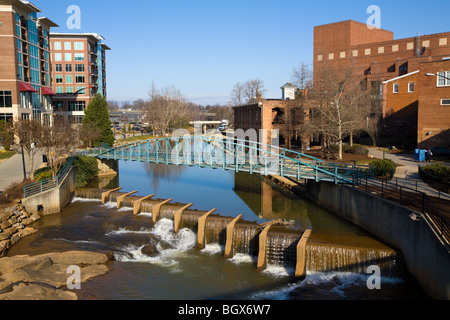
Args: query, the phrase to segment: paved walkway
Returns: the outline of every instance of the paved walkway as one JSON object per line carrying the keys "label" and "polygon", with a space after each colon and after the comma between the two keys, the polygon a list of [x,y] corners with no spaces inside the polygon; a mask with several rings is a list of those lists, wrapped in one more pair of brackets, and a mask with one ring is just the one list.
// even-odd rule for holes
{"label": "paved walkway", "polygon": [[387,152],[385,153],[377,149],[369,149],[369,155],[379,159],[389,159],[395,162],[399,166],[396,171],[392,183],[396,183],[400,186],[407,187],[418,191],[423,192],[430,196],[435,197],[440,197],[442,199],[450,200],[450,194],[440,193],[432,188],[422,180],[419,174],[419,165],[426,165],[426,162],[416,162],[414,159],[414,155],[406,154],[392,154]]}
{"label": "paved walkway", "polygon": [[[24,177],[22,159],[22,154],[17,154],[12,157],[6,161],[0,164],[0,192],[4,191],[10,186],[15,183],[19,183],[23,181]],[[34,166],[35,170],[39,168],[43,163],[42,160],[42,153],[38,152],[34,158]],[[28,158],[27,154],[25,154],[25,166],[28,178],[30,174]]]}

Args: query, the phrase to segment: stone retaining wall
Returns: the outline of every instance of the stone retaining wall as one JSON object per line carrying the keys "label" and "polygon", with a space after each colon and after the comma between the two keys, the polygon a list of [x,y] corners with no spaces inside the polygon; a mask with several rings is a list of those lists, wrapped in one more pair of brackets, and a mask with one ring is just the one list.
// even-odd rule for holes
{"label": "stone retaining wall", "polygon": [[17,243],[21,239],[38,231],[28,226],[32,224],[41,218],[40,215],[28,213],[21,204],[19,204],[11,208],[0,210],[0,258],[6,255],[10,247]]}

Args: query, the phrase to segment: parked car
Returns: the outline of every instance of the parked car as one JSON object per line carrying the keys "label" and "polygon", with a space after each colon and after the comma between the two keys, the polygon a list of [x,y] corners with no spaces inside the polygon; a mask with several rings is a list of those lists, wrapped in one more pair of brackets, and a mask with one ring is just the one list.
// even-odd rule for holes
{"label": "parked car", "polygon": [[435,147],[430,149],[432,153],[433,156],[450,156],[450,149],[449,149],[445,147]]}
{"label": "parked car", "polygon": [[218,130],[222,132],[226,130],[227,130],[228,127],[227,126],[222,124],[223,125],[219,126]]}

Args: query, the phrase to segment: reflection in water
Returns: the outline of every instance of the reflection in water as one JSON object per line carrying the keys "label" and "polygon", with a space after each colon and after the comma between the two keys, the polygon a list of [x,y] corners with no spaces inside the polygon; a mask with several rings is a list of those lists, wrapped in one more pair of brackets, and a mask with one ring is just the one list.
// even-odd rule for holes
{"label": "reflection in water", "polygon": [[[25,239],[12,249],[11,254],[25,254],[31,251],[83,249],[114,250],[116,259],[109,274],[83,285],[84,298],[117,299],[246,299],[320,299],[324,298],[343,299],[350,296],[356,299],[372,299],[377,292],[371,292],[365,288],[366,275],[353,271],[359,265],[354,263],[361,255],[378,257],[390,253],[390,249],[380,244],[361,230],[308,200],[300,198],[280,189],[271,182],[258,175],[194,167],[182,167],[132,162],[120,162],[120,175],[108,182],[96,182],[114,188],[120,186],[124,192],[139,190],[138,197],[155,193],[155,198],[164,199],[173,198],[175,202],[183,204],[194,203],[193,209],[208,211],[216,207],[219,214],[228,218],[243,214],[245,220],[258,223],[278,219],[289,222],[289,227],[295,230],[314,229],[309,244],[310,254],[307,279],[301,284],[291,284],[288,270],[270,264],[268,272],[260,273],[255,271],[254,257],[239,253],[232,259],[224,260],[223,249],[218,243],[208,243],[206,249],[199,252],[191,249],[195,238],[191,231],[186,231],[181,239],[174,235],[172,221],[162,221],[154,227],[148,215],[144,214],[133,216],[129,208],[117,209],[114,203],[104,204],[78,199],[59,216],[46,217],[39,222],[42,226],[39,233]],[[383,299],[403,298],[397,289],[415,293],[402,283],[383,287]],[[151,241],[158,247],[157,257],[145,257],[140,249]],[[343,251],[344,261],[337,261],[340,270],[335,269],[334,257],[337,250]],[[322,264],[328,269],[323,271]]]}

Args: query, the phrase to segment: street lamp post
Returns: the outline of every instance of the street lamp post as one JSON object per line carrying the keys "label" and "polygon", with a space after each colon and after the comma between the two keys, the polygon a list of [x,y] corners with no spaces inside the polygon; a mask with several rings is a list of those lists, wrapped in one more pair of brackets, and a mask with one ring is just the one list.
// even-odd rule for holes
{"label": "street lamp post", "polygon": [[[437,75],[433,73],[427,73],[424,75],[432,77]],[[447,77],[442,75],[439,75],[439,77],[441,77],[447,80],[450,80],[450,78]]]}
{"label": "street lamp post", "polygon": [[23,146],[23,142],[21,139],[20,143],[21,147],[22,159],[23,168],[24,182],[27,178],[25,164],[24,150]]}

